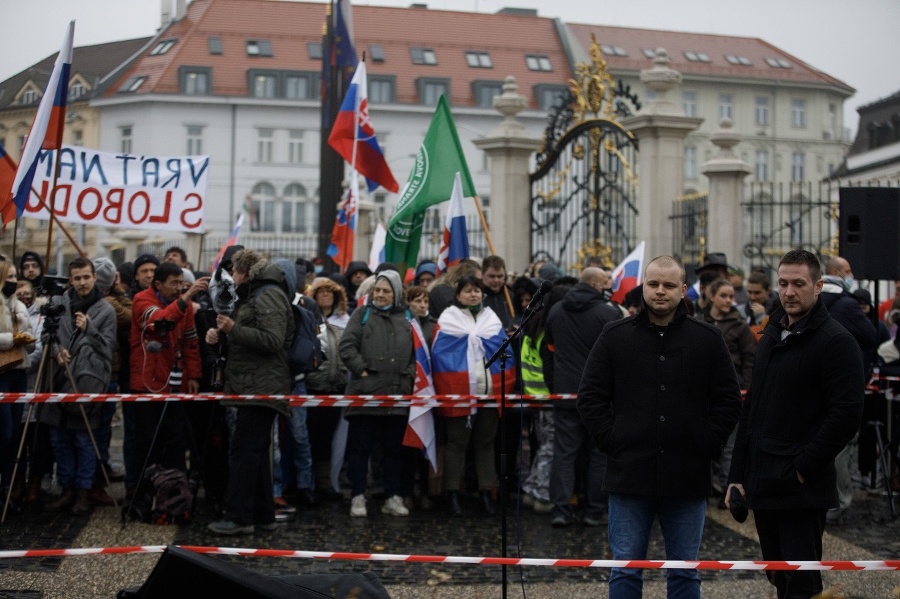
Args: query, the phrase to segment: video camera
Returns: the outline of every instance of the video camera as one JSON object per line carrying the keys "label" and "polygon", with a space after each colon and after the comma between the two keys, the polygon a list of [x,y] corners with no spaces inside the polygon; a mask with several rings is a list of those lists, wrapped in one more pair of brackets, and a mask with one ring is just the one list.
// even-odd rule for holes
{"label": "video camera", "polygon": [[41,278],[41,282],[36,291],[37,296],[53,297],[63,294],[67,288],[68,284],[68,279],[64,277],[45,275]]}

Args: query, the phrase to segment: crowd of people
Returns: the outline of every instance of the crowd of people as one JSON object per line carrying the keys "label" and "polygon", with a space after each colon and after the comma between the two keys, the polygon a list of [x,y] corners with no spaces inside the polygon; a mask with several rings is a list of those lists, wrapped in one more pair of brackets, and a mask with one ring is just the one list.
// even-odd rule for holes
{"label": "crowd of people", "polygon": [[[774,292],[767,272],[746,276],[719,254],[711,254],[696,272],[700,290],[691,302],[684,266],[666,255],[648,262],[643,283],[618,303],[612,302],[612,273],[591,262],[574,278],[551,262],[531,265],[523,276],[511,276],[501,256],[462,261],[443,273],[429,260],[404,274],[388,263],[373,270],[355,261],[343,273],[330,273],[307,259],[269,261],[256,251],[233,245],[212,277],[192,269],[180,247],[115,266],[108,258],[77,258],[68,264],[68,287],[55,290],[39,255],[26,251],[17,262],[0,260],[0,392],[223,393],[240,395],[411,394],[417,378],[417,347],[425,345],[436,394],[485,394],[522,392],[548,402],[547,408],[449,408],[434,409],[437,469],[420,450],[406,445],[408,407],[305,408],[284,401],[138,402],[74,404],[0,404],[0,480],[12,513],[29,505],[87,515],[94,505],[112,505],[107,481],[122,477],[127,502],[139,491],[149,466],[180,470],[222,517],[208,526],[213,533],[232,535],[272,529],[300,509],[350,497],[350,517],[365,517],[376,496],[382,513],[402,518],[415,509],[436,509],[457,517],[473,509],[488,516],[495,514],[499,471],[507,471],[525,506],[548,515],[552,527],[607,525],[615,559],[645,558],[651,522],[659,519],[669,559],[696,559],[707,499],[715,496],[722,510],[735,504],[734,488],[756,513],[764,558],[807,559],[810,546],[821,554],[821,527],[838,522],[851,506],[853,483],[875,473],[875,458],[864,435],[857,441],[865,377],[877,366],[900,365],[896,330],[900,317],[900,291],[876,309],[867,290],[855,288],[848,261],[834,257],[822,271],[815,256],[797,250],[781,259]],[[294,373],[286,355],[295,334],[295,306],[314,319],[322,356],[314,368]],[[640,596],[640,570],[614,570],[610,584],[619,597]],[[780,573],[772,578],[780,594],[817,587],[814,574]],[[122,472],[112,467],[109,453],[113,422],[123,425]],[[695,570],[669,571],[673,588],[700,590]],[[511,363],[486,360],[519,328]],[[546,282],[552,284],[533,317],[523,320],[525,309]],[[577,394],[578,399],[547,400],[547,394]],[[47,494],[49,479],[60,494]]]}

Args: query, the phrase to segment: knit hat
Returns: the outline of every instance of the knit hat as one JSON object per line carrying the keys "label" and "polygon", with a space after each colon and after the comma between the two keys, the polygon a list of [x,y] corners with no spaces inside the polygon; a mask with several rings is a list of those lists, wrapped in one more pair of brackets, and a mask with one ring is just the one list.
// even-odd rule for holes
{"label": "knit hat", "polygon": [[20,274],[23,269],[24,262],[31,261],[36,262],[39,266],[42,275],[44,272],[44,266],[43,261],[39,255],[35,252],[31,251],[25,251],[21,256],[19,264],[19,268]]}
{"label": "knit hat", "polygon": [[182,268],[184,282],[193,285],[196,281],[194,273],[190,270],[186,268]]}
{"label": "knit hat", "polygon": [[135,259],[133,263],[133,269],[136,273],[140,268],[142,266],[148,263],[153,263],[157,268],[160,264],[159,259],[153,255],[149,254],[143,254]]}
{"label": "knit hat", "polygon": [[93,260],[96,278],[96,285],[105,296],[108,293],[114,282],[116,273],[116,267],[112,261],[106,257],[100,257]]}
{"label": "knit hat", "polygon": [[418,285],[418,281],[421,274],[428,273],[435,277],[437,270],[437,266],[435,262],[427,260],[420,263],[417,268],[415,272],[414,282]]}
{"label": "knit hat", "polygon": [[120,277],[121,284],[129,288],[132,284],[134,279],[134,268],[132,262],[125,262],[116,267]]}
{"label": "knit hat", "polygon": [[539,268],[538,276],[540,279],[553,282],[561,276],[561,272],[559,266],[552,262],[547,262]]}

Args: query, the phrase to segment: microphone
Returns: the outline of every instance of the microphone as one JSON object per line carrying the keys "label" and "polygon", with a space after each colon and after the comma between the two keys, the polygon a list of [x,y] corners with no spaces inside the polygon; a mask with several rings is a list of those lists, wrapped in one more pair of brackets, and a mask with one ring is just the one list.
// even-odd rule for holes
{"label": "microphone", "polygon": [[538,307],[541,303],[543,296],[550,291],[553,285],[550,281],[544,280],[539,289],[532,298],[525,310],[525,313],[529,313]]}
{"label": "microphone", "polygon": [[148,341],[146,345],[147,352],[155,354],[160,353],[162,348],[162,344],[158,341]]}

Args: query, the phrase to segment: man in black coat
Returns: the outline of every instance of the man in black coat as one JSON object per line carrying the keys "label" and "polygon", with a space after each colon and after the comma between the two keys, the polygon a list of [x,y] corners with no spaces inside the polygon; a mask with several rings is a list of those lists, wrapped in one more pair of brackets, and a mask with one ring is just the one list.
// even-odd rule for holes
{"label": "man in black coat", "polygon": [[[753,509],[763,560],[821,560],[826,511],[838,505],[834,459],[859,429],[864,399],[864,373],[861,352],[853,337],[830,314],[819,297],[823,286],[818,258],[806,250],[792,250],[783,257],[778,268],[777,286],[782,304],[771,316],[758,345],[750,390],[741,416],[729,480],[729,507],[735,488]],[[812,597],[823,590],[819,571],[773,571],[769,576],[780,598]]]}
{"label": "man in black coat", "polygon": [[[588,267],[582,271],[579,282],[570,289],[562,300],[552,307],[547,318],[545,341],[542,347],[544,379],[551,393],[574,393],[578,391],[588,354],[606,324],[621,317],[621,312],[608,302],[604,293],[608,287],[609,275],[600,268]],[[581,455],[587,455],[587,462],[585,486],[587,503],[582,521],[589,526],[599,526],[606,512],[606,498],[601,486],[606,468],[606,456],[591,441],[591,434],[579,418],[574,400],[554,401],[553,410],[555,430],[553,456],[550,479],[550,499],[553,504],[551,522],[553,526],[567,526],[573,519],[573,509],[569,501],[575,491],[576,481],[576,460]]]}
{"label": "man in black coat", "polygon": [[[652,522],[658,517],[668,560],[696,560],[699,551],[710,487],[710,464],[720,453],[740,414],[740,391],[735,370],[720,330],[689,315],[684,298],[686,290],[684,265],[668,255],[649,261],[643,277],[643,308],[638,314],[606,325],[588,357],[578,395],[578,412],[597,445],[609,457],[603,488],[609,492],[609,543],[615,560],[646,559]],[[641,596],[642,570],[613,568],[610,579],[610,596]],[[700,597],[700,580],[698,570],[671,570],[667,571],[669,596]]]}

